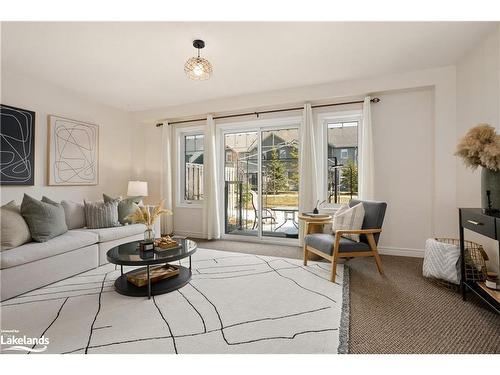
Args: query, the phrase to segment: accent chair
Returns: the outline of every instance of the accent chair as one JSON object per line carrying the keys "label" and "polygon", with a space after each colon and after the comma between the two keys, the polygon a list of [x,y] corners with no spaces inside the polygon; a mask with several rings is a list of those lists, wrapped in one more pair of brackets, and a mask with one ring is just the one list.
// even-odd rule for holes
{"label": "accent chair", "polygon": [[[362,202],[365,212],[365,214],[361,230],[338,230],[335,235],[328,233],[321,233],[309,234],[308,227],[306,229],[306,234],[303,247],[304,254],[304,265],[307,265],[309,253],[313,253],[323,258],[329,260],[332,264],[330,281],[335,282],[336,274],[336,267],[339,258],[348,258],[372,256],[375,260],[377,268],[380,274],[383,274],[381,261],[377,247],[387,206],[386,202],[354,200],[349,201],[349,208]],[[344,234],[360,234],[360,242],[343,237]]]}

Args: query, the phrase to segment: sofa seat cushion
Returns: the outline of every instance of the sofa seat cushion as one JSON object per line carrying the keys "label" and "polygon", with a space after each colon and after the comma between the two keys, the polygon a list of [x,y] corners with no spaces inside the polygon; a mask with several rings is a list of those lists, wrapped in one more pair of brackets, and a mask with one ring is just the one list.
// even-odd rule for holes
{"label": "sofa seat cushion", "polygon": [[[325,253],[329,255],[333,255],[333,247],[335,243],[335,236],[331,234],[321,233],[316,234],[310,234],[305,237],[305,244],[315,249]],[[370,251],[369,247],[366,243],[362,242],[357,242],[347,238],[341,237],[340,241],[340,245],[339,252],[353,252]]]}
{"label": "sofa seat cushion", "polygon": [[45,242],[30,242],[18,247],[8,250],[2,252],[0,261],[1,269],[4,269],[17,266],[46,258],[74,250],[97,243],[98,241],[98,235],[94,233],[74,230],[70,230],[59,236],[53,238]]}
{"label": "sofa seat cushion", "polygon": [[133,224],[129,225],[108,228],[94,229],[79,229],[79,231],[87,232],[91,232],[97,234],[99,238],[99,242],[104,242],[111,241],[123,238],[140,234],[143,234],[146,229],[146,226],[142,224]]}

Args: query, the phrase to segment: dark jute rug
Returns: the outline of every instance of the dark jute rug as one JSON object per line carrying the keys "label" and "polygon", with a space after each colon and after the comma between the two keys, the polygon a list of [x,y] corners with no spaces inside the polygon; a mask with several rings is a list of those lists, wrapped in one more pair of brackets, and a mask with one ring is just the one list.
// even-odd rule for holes
{"label": "dark jute rug", "polygon": [[351,286],[350,353],[500,353],[500,316],[490,310],[480,301],[471,295],[467,302],[463,301],[459,293],[422,277],[422,259],[390,256],[382,256],[385,275],[379,276],[372,258],[354,259],[348,262],[351,269]]}

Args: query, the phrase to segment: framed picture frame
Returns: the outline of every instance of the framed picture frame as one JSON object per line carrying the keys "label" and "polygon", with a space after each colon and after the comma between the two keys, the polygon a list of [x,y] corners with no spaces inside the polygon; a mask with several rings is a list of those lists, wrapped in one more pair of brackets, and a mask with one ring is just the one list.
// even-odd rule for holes
{"label": "framed picture frame", "polygon": [[95,124],[66,118],[54,115],[48,115],[48,185],[62,186],[97,185],[99,182],[99,126]]}
{"label": "framed picture frame", "polygon": [[0,156],[0,185],[24,185],[33,186],[35,182],[35,112],[28,110],[1,104],[0,105],[0,147],[1,151]]}

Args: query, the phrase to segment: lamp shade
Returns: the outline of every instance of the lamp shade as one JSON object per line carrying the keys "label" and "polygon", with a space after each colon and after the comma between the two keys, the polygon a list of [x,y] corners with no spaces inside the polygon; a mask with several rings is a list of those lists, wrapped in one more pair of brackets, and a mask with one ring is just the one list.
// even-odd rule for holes
{"label": "lamp shade", "polygon": [[128,183],[128,187],[127,194],[129,197],[136,196],[144,197],[148,196],[148,185],[146,181],[129,181]]}

